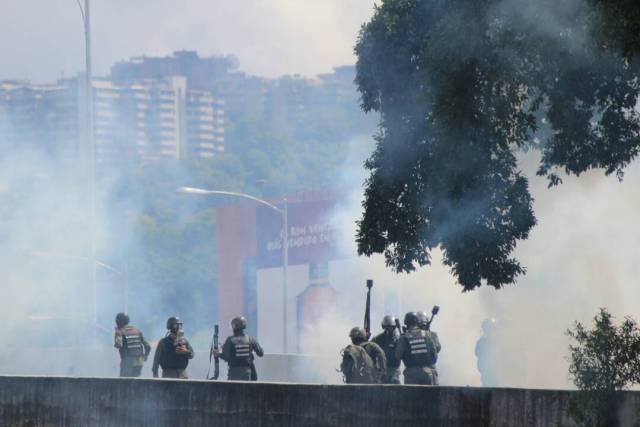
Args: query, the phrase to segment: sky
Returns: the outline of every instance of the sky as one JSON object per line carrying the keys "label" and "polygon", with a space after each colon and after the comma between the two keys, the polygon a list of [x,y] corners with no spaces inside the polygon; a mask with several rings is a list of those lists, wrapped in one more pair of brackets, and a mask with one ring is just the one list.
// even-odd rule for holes
{"label": "sky", "polygon": [[[93,62],[96,75],[105,75],[116,61],[143,55],[166,55],[181,49],[196,50],[201,55],[234,54],[239,58],[240,69],[254,75],[273,77],[285,74],[298,74],[310,76],[329,71],[336,66],[354,63],[353,46],[360,27],[373,13],[373,0],[91,0],[91,9],[93,32]],[[0,63],[0,79],[24,79],[40,82],[52,81],[63,75],[73,75],[84,68],[84,49],[82,20],[76,0],[1,0],[0,5],[0,49],[3,59]]]}

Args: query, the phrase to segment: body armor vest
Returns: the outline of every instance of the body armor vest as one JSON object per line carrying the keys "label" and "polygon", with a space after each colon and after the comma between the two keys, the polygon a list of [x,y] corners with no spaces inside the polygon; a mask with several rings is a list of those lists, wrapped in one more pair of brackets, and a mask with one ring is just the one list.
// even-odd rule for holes
{"label": "body armor vest", "polygon": [[407,332],[403,338],[407,340],[408,344],[404,362],[406,367],[429,367],[434,365],[437,360],[437,353],[433,342],[428,334],[418,330],[414,330]]}
{"label": "body armor vest", "polygon": [[230,367],[250,367],[253,361],[251,345],[251,341],[249,337],[245,335],[231,337],[232,350],[232,354],[230,359],[228,363]]}
{"label": "body armor vest", "polygon": [[134,327],[128,326],[122,331],[123,345],[121,351],[122,357],[141,357],[145,354],[143,345],[142,340],[142,336],[141,331]]}
{"label": "body armor vest", "polygon": [[163,338],[164,346],[165,347],[160,362],[160,366],[164,369],[186,369],[188,362],[188,358],[186,355],[176,354],[176,348],[181,345],[186,345],[186,340],[183,338],[178,338],[175,340],[168,336]]}
{"label": "body armor vest", "polygon": [[400,360],[396,359],[395,351],[398,339],[396,335],[389,336],[383,332],[375,337],[373,341],[380,346],[383,350],[385,354],[388,368],[398,368],[400,365]]}

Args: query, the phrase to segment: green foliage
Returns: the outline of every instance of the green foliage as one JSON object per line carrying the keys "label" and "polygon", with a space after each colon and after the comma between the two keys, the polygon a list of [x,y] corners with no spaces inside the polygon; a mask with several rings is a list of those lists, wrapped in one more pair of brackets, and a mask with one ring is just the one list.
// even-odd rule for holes
{"label": "green foliage", "polygon": [[[602,41],[583,31],[599,12],[585,1],[568,2],[509,0],[385,0],[376,9],[372,20],[363,26],[355,50],[358,57],[356,79],[365,111],[378,111],[381,117],[376,149],[365,165],[371,172],[365,186],[364,214],[359,223],[358,246],[360,254],[384,253],[388,265],[405,273],[430,262],[430,250],[441,247],[445,262],[466,291],[485,283],[496,288],[513,282],[526,270],[511,255],[518,240],[525,239],[536,222],[527,180],[518,169],[516,151],[539,147],[543,155],[538,174],[547,176],[551,186],[560,183],[559,170],[578,175],[594,167],[622,176],[623,169],[637,156],[640,145],[640,116],[634,108],[638,99],[637,64],[617,50],[601,48]],[[628,6],[640,11],[640,4]]]}
{"label": "green foliage", "polygon": [[572,413],[580,425],[599,426],[611,426],[617,424],[617,396],[615,392],[640,383],[640,330],[635,320],[626,317],[620,326],[614,325],[612,315],[602,308],[594,320],[594,329],[588,329],[577,321],[573,328],[566,332],[576,343],[569,346],[570,354],[569,372],[577,388],[583,392],[574,404]]}
{"label": "green foliage", "polygon": [[631,58],[640,51],[640,11],[635,0],[588,0],[591,7],[590,14],[590,26],[593,37],[600,42],[603,49],[608,49],[622,53],[626,57]]}
{"label": "green foliage", "polygon": [[340,184],[341,170],[353,138],[371,133],[374,128],[374,123],[371,117],[366,117],[359,109],[354,95],[353,103],[339,103],[336,99],[323,103],[309,103],[299,111],[273,107],[274,111],[260,115],[235,118],[228,138],[231,142],[227,148],[227,154],[234,156],[241,162],[246,172],[245,183],[255,193],[259,193],[264,196],[278,196],[285,193],[315,189],[331,189]]}

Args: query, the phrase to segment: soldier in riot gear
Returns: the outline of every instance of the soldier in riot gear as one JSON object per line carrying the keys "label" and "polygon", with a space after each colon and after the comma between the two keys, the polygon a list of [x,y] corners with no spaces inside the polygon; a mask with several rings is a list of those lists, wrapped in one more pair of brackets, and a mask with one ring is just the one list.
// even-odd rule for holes
{"label": "soldier in riot gear", "polygon": [[122,312],[117,314],[115,319],[116,325],[114,339],[114,347],[118,349],[121,357],[120,370],[120,377],[139,377],[144,363],[147,359],[151,349],[150,345],[144,338],[142,332],[137,328],[129,324],[130,320],[128,315]]}
{"label": "soldier in riot gear", "polygon": [[382,382],[386,384],[400,384],[400,360],[396,358],[395,350],[399,336],[396,325],[396,318],[391,315],[385,315],[381,324],[383,332],[374,337],[372,341],[379,345],[385,353],[386,361],[386,368]]}
{"label": "soldier in riot gear", "polygon": [[384,351],[374,342],[367,342],[367,338],[366,331],[361,327],[353,327],[348,335],[353,343],[342,350],[342,362],[340,367],[344,377],[345,382],[351,384],[366,384],[381,383],[386,370],[386,359]]}
{"label": "soldier in riot gear", "polygon": [[162,367],[162,378],[173,378],[188,379],[188,375],[186,369],[190,359],[194,358],[194,353],[193,349],[188,341],[184,336],[182,328],[183,324],[178,317],[172,316],[167,320],[166,327],[168,331],[167,335],[159,341],[155,352],[153,365],[152,369],[154,378],[158,378],[158,366]]}
{"label": "soldier in riot gear", "polygon": [[435,366],[437,360],[437,356],[441,348],[437,335],[433,332],[420,329],[420,316],[414,312],[410,312],[405,315],[404,322],[406,326],[406,332],[399,338],[396,348],[396,358],[403,361],[405,367],[404,374],[405,384],[415,384],[438,385],[438,375]]}
{"label": "soldier in riot gear", "polygon": [[245,330],[247,326],[247,320],[243,317],[234,317],[231,322],[231,327],[234,335],[227,338],[221,350],[214,349],[213,354],[221,358],[228,363],[228,380],[233,381],[257,381],[257,374],[255,369],[253,353],[260,357],[264,356],[264,351],[256,339],[245,334]]}

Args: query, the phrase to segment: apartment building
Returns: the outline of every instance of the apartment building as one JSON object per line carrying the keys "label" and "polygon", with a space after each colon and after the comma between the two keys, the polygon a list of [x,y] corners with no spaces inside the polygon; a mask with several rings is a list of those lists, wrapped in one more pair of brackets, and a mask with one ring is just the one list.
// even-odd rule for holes
{"label": "apartment building", "polygon": [[[181,76],[171,76],[163,78],[146,79],[128,84],[117,84],[107,78],[95,78],[92,83],[94,112],[93,117],[93,128],[96,162],[98,167],[131,162],[143,162],[163,159],[212,158],[224,151],[224,102],[205,90],[188,90],[186,78]],[[85,100],[82,76],[76,78],[59,80],[55,85],[33,85],[28,82],[0,82],[0,146],[7,148],[28,147],[63,156],[86,153],[85,133]]]}
{"label": "apartment building", "polygon": [[211,158],[224,151],[224,101],[215,99],[210,91],[195,90],[187,92],[186,103],[186,127],[187,131],[184,155],[194,158]]}

